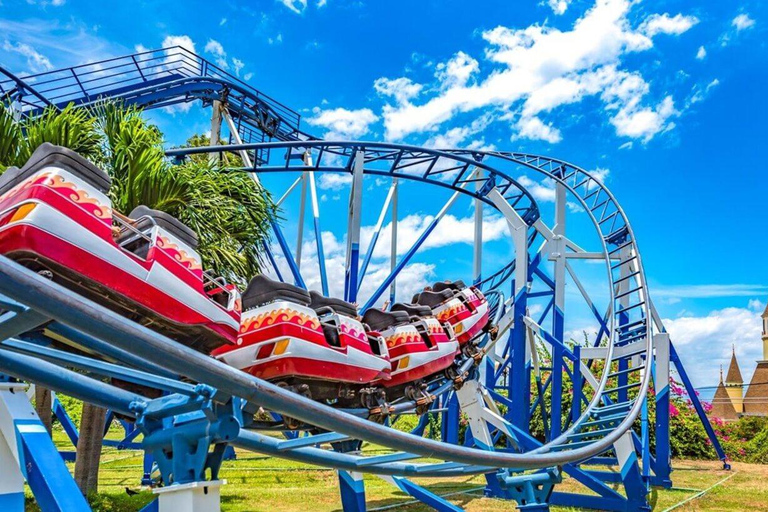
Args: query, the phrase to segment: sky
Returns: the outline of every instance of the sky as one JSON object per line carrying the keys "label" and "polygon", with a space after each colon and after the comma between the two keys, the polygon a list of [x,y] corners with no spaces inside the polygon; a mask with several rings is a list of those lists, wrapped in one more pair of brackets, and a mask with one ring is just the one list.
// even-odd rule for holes
{"label": "sky", "polygon": [[[103,2],[67,0],[2,0],[0,7],[0,63],[20,76],[171,45],[180,45],[194,51],[301,113],[303,129],[329,139],[382,140],[431,146],[510,150],[554,156],[596,172],[620,201],[636,234],[653,298],[697,387],[716,385],[719,365],[727,366],[733,344],[747,379],[761,355],[760,316],[768,299],[768,221],[763,150],[768,135],[765,84],[768,77],[768,4],[759,1],[709,2],[604,0],[476,1],[471,3],[449,0],[368,2],[339,0],[268,0],[257,2],[201,1],[115,2],[106,10]],[[461,201],[453,208],[401,279],[401,298],[435,278],[471,276],[471,203]],[[333,292],[343,279],[348,181],[337,175],[322,175],[318,181],[321,210],[326,213],[323,237]],[[401,249],[427,225],[449,194],[411,185],[403,194],[400,231]],[[210,131],[209,113],[195,105],[150,113],[171,146],[183,143],[190,134]],[[484,262],[490,270],[508,260],[511,250],[503,221],[494,212],[486,211]],[[368,180],[362,239],[367,244],[388,184]],[[386,227],[362,290],[367,294],[388,271]],[[551,211],[552,186],[534,175],[520,175],[545,211]],[[315,241],[308,223],[304,246],[308,278],[316,287],[319,279],[311,261]],[[570,332],[593,328],[587,315],[576,305],[569,309]],[[606,291],[596,266],[583,265],[587,288]],[[279,195],[290,181],[269,178],[264,180]],[[298,214],[295,197],[284,204],[285,219]],[[285,226],[289,240],[296,236],[296,223]],[[590,239],[575,220],[574,235]],[[569,298],[579,300],[571,284]]]}

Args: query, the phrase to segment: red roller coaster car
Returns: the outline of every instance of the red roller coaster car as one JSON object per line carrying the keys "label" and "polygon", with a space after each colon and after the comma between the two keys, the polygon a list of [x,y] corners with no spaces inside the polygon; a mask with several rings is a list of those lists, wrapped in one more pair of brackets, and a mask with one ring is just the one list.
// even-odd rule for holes
{"label": "red roller coaster car", "polygon": [[338,401],[347,405],[361,405],[365,394],[362,389],[389,379],[390,369],[389,355],[383,339],[374,333],[367,333],[359,319],[355,305],[337,299],[327,298],[286,283],[274,281],[263,275],[253,278],[243,294],[243,307],[240,334],[235,345],[224,346],[212,353],[215,357],[232,366],[260,378],[272,381],[318,400]]}
{"label": "red roller coaster car", "polygon": [[240,295],[236,288],[204,272],[197,251],[197,236],[192,230],[170,215],[141,206],[126,217],[113,210],[108,195],[111,182],[107,174],[69,149],[45,143],[38,148],[22,168],[8,168],[0,178],[0,253],[21,263],[84,295],[95,299],[116,311],[206,353],[223,344],[235,342],[240,321]]}
{"label": "red roller coaster car", "polygon": [[463,345],[476,337],[489,327],[489,309],[487,300],[480,290],[474,286],[467,286],[461,279],[453,282],[449,281],[435,283],[430,290],[426,290],[414,296],[412,302],[429,307],[440,322],[446,322],[451,325],[460,344]]}

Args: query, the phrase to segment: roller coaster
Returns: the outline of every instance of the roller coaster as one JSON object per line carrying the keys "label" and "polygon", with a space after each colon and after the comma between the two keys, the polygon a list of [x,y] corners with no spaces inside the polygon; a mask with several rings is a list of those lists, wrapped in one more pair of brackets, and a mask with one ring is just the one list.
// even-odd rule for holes
{"label": "roller coaster", "polygon": [[[270,267],[243,292],[202,271],[194,249],[196,238],[174,219],[146,210],[120,215],[107,202],[103,172],[66,151],[48,148],[0,181],[0,407],[0,501],[9,510],[23,510],[25,481],[44,512],[90,510],[24,393],[29,382],[106,408],[133,424],[127,442],[142,434],[140,446],[161,474],[149,511],[219,510],[220,469],[228,446],[337,470],[344,512],[366,511],[363,474],[378,475],[421,502],[441,511],[462,510],[412,479],[485,474],[486,496],[513,501],[520,510],[548,510],[550,505],[622,511],[647,510],[650,486],[670,487],[669,392],[670,362],[674,364],[721,460],[727,461],[651,299],[639,248],[627,216],[600,177],[563,160],[515,152],[419,147],[382,142],[326,141],[302,131],[299,114],[184,48],[166,48],[20,78],[5,69],[0,76],[0,97],[21,116],[39,116],[46,108],[89,107],[110,99],[152,110],[197,101],[212,109],[212,146],[173,148],[166,156],[179,161],[200,155],[238,154],[243,165],[228,171],[247,173],[276,197],[278,207],[297,199],[299,218],[271,221],[274,243],[263,246]],[[405,304],[403,271],[417,261],[435,257],[427,243],[454,205],[463,201],[473,208],[472,276],[445,276]],[[317,178],[337,175],[350,188],[343,283],[333,282],[327,268]],[[408,187],[419,187],[426,203],[448,198],[408,248],[398,247],[399,203]],[[156,266],[130,288],[108,279],[130,252]],[[566,314],[586,311],[596,328],[583,344],[570,339]],[[483,235],[489,218],[502,221],[508,257],[483,257],[484,250],[498,252]],[[389,215],[389,266],[372,264]],[[365,247],[361,211],[374,205],[382,205]],[[564,473],[587,489],[589,494],[557,491]],[[392,428],[402,416],[416,414],[420,420],[411,433]],[[314,247],[303,240],[307,201],[314,224]],[[546,205],[531,192],[532,184],[549,186],[552,202]],[[430,418],[440,418],[440,440],[424,437]],[[155,291],[130,295],[141,283],[165,294],[160,302],[147,299]],[[298,317],[298,331],[268,329]],[[366,441],[389,449],[373,456],[361,448]],[[69,236],[74,249],[47,253]],[[115,267],[99,276],[94,269],[106,261]],[[530,431],[534,415],[543,426],[543,434]],[[83,220],[61,206],[67,197]],[[220,142],[223,122],[230,133],[227,145]],[[286,228],[297,236],[296,249],[287,241]],[[572,393],[564,392],[564,375],[571,383]],[[289,184],[279,195],[274,184]],[[67,182],[80,188],[60,191]],[[599,273],[599,291],[591,284]]]}

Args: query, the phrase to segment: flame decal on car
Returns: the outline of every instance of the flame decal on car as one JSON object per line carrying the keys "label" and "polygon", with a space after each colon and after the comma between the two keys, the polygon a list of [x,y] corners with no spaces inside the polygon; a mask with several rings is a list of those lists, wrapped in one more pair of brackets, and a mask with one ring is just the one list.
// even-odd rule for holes
{"label": "flame decal on car", "polygon": [[319,330],[321,325],[317,317],[308,315],[290,308],[281,308],[246,318],[244,317],[240,329],[240,334],[264,328],[279,323],[286,322],[294,324],[298,326],[315,330]]}
{"label": "flame decal on car", "polygon": [[467,310],[466,306],[463,303],[459,302],[457,304],[447,308],[437,313],[436,315],[439,321],[443,322],[447,322],[450,318],[459,313]]}
{"label": "flame decal on car", "polygon": [[87,210],[95,216],[101,219],[112,219],[112,211],[111,207],[102,204],[98,199],[90,197],[86,191],[79,188],[73,183],[66,180],[62,175],[54,174],[48,177],[47,182],[42,184],[50,187]]}
{"label": "flame decal on car", "polygon": [[191,256],[177,245],[161,235],[158,235],[156,245],[160,248],[167,254],[180,263],[184,265],[189,269],[195,271],[203,269],[197,258]]}

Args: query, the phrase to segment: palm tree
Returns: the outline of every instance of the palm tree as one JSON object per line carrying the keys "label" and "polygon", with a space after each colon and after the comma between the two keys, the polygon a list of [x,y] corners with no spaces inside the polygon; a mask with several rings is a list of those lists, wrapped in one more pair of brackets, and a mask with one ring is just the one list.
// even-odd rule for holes
{"label": "palm tree", "polygon": [[[142,204],[168,213],[178,218],[197,232],[200,242],[198,250],[207,269],[243,286],[249,278],[260,271],[261,249],[269,237],[269,221],[275,214],[275,208],[269,195],[245,174],[224,171],[207,159],[197,158],[180,165],[171,165],[164,156],[162,135],[157,127],[147,122],[140,109],[112,104],[105,104],[92,111],[69,106],[62,110],[48,109],[40,117],[19,121],[0,104],[0,171],[12,165],[22,166],[40,143],[49,142],[70,148],[104,168],[113,179],[110,194],[114,208],[125,213]],[[75,470],[75,479],[82,492],[88,494],[97,490],[99,462],[106,410],[84,403],[82,414]],[[196,136],[189,140],[193,143],[203,140],[203,136]],[[44,408],[46,401],[42,396],[37,405]]]}
{"label": "palm tree", "polygon": [[[269,221],[275,214],[275,208],[269,195],[246,174],[225,171],[207,158],[194,158],[181,165],[172,165],[164,157],[162,134],[144,119],[140,110],[109,104],[99,110],[99,123],[107,142],[104,153],[105,165],[113,180],[111,195],[114,207],[126,213],[141,204],[170,213],[196,231],[200,240],[198,249],[207,268],[238,284],[244,285],[248,279],[260,271],[262,243],[269,238]],[[198,135],[189,139],[189,145],[195,145],[206,139]],[[226,164],[232,160],[231,156],[223,160]]]}

